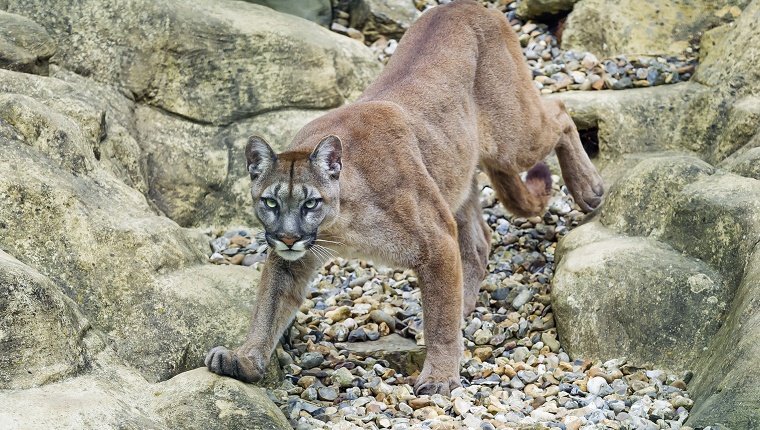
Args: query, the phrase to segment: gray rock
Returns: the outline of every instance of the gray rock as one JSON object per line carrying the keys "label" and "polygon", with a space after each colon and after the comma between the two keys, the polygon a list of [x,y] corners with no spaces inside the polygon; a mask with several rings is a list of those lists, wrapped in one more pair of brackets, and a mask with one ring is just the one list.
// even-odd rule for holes
{"label": "gray rock", "polygon": [[[691,116],[691,123],[682,117],[692,103],[701,97],[707,97],[706,88],[688,83],[631,90],[588,92],[590,91],[573,91],[549,95],[549,99],[557,98],[563,101],[580,130],[596,128],[600,142],[599,158],[607,160],[619,159],[626,154],[669,150],[678,151],[691,151],[708,154],[711,150],[711,144],[702,139],[704,130],[694,124],[695,117]],[[660,114],[655,116],[650,115],[655,111]],[[614,175],[605,179],[617,179]],[[618,175],[626,170],[619,169]]]}
{"label": "gray rock", "polygon": [[517,347],[512,353],[512,359],[516,362],[524,362],[526,358],[530,355],[530,351],[528,348],[524,347]]}
{"label": "gray rock", "polygon": [[338,394],[337,390],[332,387],[321,387],[317,390],[320,399],[326,401],[333,401],[337,398]]}
{"label": "gray rock", "polygon": [[307,352],[301,356],[301,361],[299,364],[302,368],[309,369],[320,366],[324,360],[323,355],[318,352]]}
{"label": "gray rock", "polygon": [[498,288],[491,293],[491,299],[499,301],[504,300],[508,297],[507,296],[511,290],[507,287],[500,287],[502,288]]}
{"label": "gray rock", "polygon": [[515,309],[519,309],[530,300],[533,296],[533,291],[529,288],[525,288],[519,292],[517,296],[512,300],[511,306]]}
{"label": "gray rock", "polygon": [[319,24],[324,27],[329,27],[332,20],[332,3],[328,0],[298,0],[294,1],[264,0],[244,0],[249,2],[259,4],[271,8],[280,12],[300,17]]}
{"label": "gray rock", "polygon": [[154,396],[153,407],[169,428],[204,429],[244,429],[252,427],[266,429],[290,429],[291,427],[283,414],[269,398],[263,389],[233,379],[212,374],[205,369],[198,369],[181,374],[154,387],[152,394]]}
{"label": "gray rock", "polygon": [[61,65],[96,79],[126,88],[138,99],[164,110],[200,123],[226,124],[267,111],[288,107],[329,108],[339,106],[347,99],[357,96],[380,69],[370,50],[360,43],[298,18],[258,5],[228,1],[174,2],[164,3],[147,0],[103,3],[97,1],[65,2],[42,0],[24,0],[10,3],[7,11],[31,18],[48,30],[59,46],[57,60]]}
{"label": "gray rock", "polygon": [[732,294],[741,282],[748,261],[746,257],[756,249],[757,239],[760,235],[760,184],[756,180],[729,174],[716,174],[710,177],[702,178],[686,186],[672,203],[674,210],[672,217],[665,227],[662,237],[676,249],[707,262],[719,270],[726,279],[731,289],[727,293]]}
{"label": "gray rock", "polygon": [[694,157],[665,154],[648,156],[626,172],[610,189],[606,197],[600,221],[605,225],[627,234],[658,237],[662,235],[666,223],[673,215],[674,208],[672,204],[676,197],[686,185],[700,178],[708,176],[714,172],[714,168],[705,162]]}
{"label": "gray rock", "polygon": [[362,30],[365,36],[370,35],[369,40],[374,41],[380,35],[399,40],[412,23],[420,14],[412,1],[404,0],[355,0],[350,3],[350,26]]}
{"label": "gray rock", "polygon": [[522,0],[517,7],[517,14],[521,17],[527,19],[535,19],[550,15],[554,15],[572,10],[574,4],[579,0]]}
{"label": "gray rock", "polygon": [[247,428],[290,429],[287,420],[262,389],[230,378],[220,377],[202,369],[186,372],[160,384],[149,384],[133,369],[124,366],[106,349],[97,356],[98,365],[89,373],[59,382],[24,390],[7,390],[0,392],[0,401],[4,406],[0,414],[0,424],[5,428],[41,429],[46,428],[75,429],[117,429],[132,428],[173,429],[177,428],[200,429],[242,429]]}
{"label": "gray rock", "polygon": [[331,377],[334,383],[338,384],[339,387],[343,388],[350,387],[355,377],[350,371],[343,366],[335,371]]}
{"label": "gray rock", "polygon": [[[740,154],[723,164],[724,167],[737,174],[746,177],[760,180],[760,146],[752,148],[748,148]],[[760,138],[758,138],[753,140],[760,143]]]}
{"label": "gray rock", "polygon": [[585,0],[576,4],[568,18],[562,37],[562,48],[581,52],[589,51],[599,56],[612,56],[621,54],[680,55],[689,45],[689,35],[718,25],[721,20],[717,13],[722,7],[738,4],[742,7],[747,4],[748,0],[736,2],[726,0],[722,1],[697,0],[686,3],[674,2],[641,4],[633,0],[616,1],[612,0]]}
{"label": "gray rock", "polygon": [[401,337],[397,334],[391,334],[374,341],[339,344],[337,346],[355,354],[360,357],[371,357],[378,360],[387,360],[391,367],[400,372],[407,374],[411,374],[421,369],[425,355],[425,347],[417,345],[415,341],[410,339]]}
{"label": "gray rock", "polygon": [[91,327],[74,303],[67,297],[46,277],[0,250],[0,352],[0,366],[3,370],[0,374],[0,389],[26,388],[40,385],[73,375],[90,364],[90,353],[82,340]]}
{"label": "gray rock", "polygon": [[351,331],[348,336],[348,342],[362,342],[367,340],[367,335],[363,328],[361,327]]}
{"label": "gray rock", "polygon": [[152,409],[150,386],[134,370],[103,360],[101,365],[107,365],[107,369],[99,369],[92,373],[31,389],[0,391],[0,401],[3,406],[0,412],[0,424],[4,428],[43,429],[47,428],[92,430],[99,429],[113,430],[127,428],[139,428],[170,429]]}
{"label": "gray rock", "polygon": [[[185,230],[166,218],[158,215],[140,192],[127,186],[109,169],[118,165],[95,157],[103,112],[109,112],[115,122],[127,115],[119,101],[100,87],[66,83],[56,79],[0,70],[0,88],[13,94],[3,94],[4,109],[0,117],[16,131],[1,136],[3,150],[0,156],[0,217],[3,221],[2,246],[21,260],[29,262],[75,300],[92,325],[106,333],[124,359],[141,370],[152,381],[165,379],[184,370],[199,366],[212,342],[222,342],[231,346],[241,341],[247,329],[258,273],[242,268],[230,270],[207,264],[208,242],[195,231]],[[39,215],[39,207],[45,207],[44,216]]]}
{"label": "gray rock", "polygon": [[[649,363],[671,369],[686,369],[693,365],[717,330],[731,297],[722,277],[703,262],[687,257],[667,246],[647,239],[618,236],[576,247],[570,236],[582,236],[587,232],[594,234],[603,227],[591,222],[571,232],[557,251],[559,260],[553,282],[552,303],[559,333],[564,342],[565,349],[573,356],[604,360],[625,355],[632,363]],[[688,309],[690,312],[672,312],[673,308]]]}
{"label": "gray rock", "polygon": [[31,20],[22,16],[0,11],[0,68],[27,73],[48,75],[48,60],[57,50],[56,44],[43,27]]}
{"label": "gray rock", "polygon": [[539,376],[536,372],[530,371],[522,370],[517,373],[517,375],[524,383],[529,384],[534,382],[538,380]]}
{"label": "gray rock", "polygon": [[514,389],[520,390],[524,388],[525,384],[522,382],[518,376],[514,376],[509,382],[509,386]]}
{"label": "gray rock", "polygon": [[374,310],[370,312],[370,319],[376,323],[379,324],[383,322],[389,327],[391,331],[395,331],[395,319],[383,311],[379,310]]}

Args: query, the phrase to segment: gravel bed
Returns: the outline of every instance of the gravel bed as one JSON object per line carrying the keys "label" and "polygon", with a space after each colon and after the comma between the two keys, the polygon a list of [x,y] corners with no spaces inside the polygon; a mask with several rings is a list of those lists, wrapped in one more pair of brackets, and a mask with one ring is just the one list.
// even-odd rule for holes
{"label": "gravel bed", "polygon": [[[413,272],[376,266],[366,261],[337,259],[323,267],[309,288],[308,296],[276,354],[287,375],[284,384],[269,393],[296,428],[371,429],[443,428],[496,429],[526,428],[593,429],[690,429],[683,424],[693,403],[685,389],[691,374],[675,375],[658,370],[639,368],[620,358],[601,363],[569,359],[557,337],[549,294],[557,240],[584,219],[564,187],[558,187],[555,175],[554,197],[545,216],[526,219],[509,216],[494,200],[493,191],[486,185],[482,192],[483,215],[493,230],[489,274],[483,283],[476,311],[464,320],[465,352],[460,373],[463,387],[453,391],[452,396],[414,396],[412,384],[421,363],[423,342],[420,294]],[[266,245],[248,230],[232,230],[213,240],[211,261],[220,264],[246,264],[257,270],[266,256]]]}
{"label": "gravel bed", "polygon": [[[534,83],[542,94],[547,94],[571,90],[594,90],[611,89],[615,90],[644,87],[675,83],[690,80],[697,64],[698,44],[691,46],[680,56],[620,56],[612,58],[597,58],[594,54],[586,52],[577,52],[561,49],[556,33],[557,26],[530,20],[524,21],[517,16],[516,11],[518,2],[482,1],[487,7],[499,9],[503,12],[518,35],[526,61],[533,74]],[[380,36],[369,43],[359,30],[338,25],[333,27],[338,32],[366,42],[375,53],[379,61],[386,63],[396,49],[398,41]],[[441,0],[423,0],[415,2],[419,10],[423,11],[449,1]],[[347,18],[345,12],[340,11],[336,16],[344,24]]]}

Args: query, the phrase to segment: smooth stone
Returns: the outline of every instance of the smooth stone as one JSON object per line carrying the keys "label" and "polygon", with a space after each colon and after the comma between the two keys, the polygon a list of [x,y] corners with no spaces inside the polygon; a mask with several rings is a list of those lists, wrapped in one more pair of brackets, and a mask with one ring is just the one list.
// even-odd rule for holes
{"label": "smooth stone", "polygon": [[307,352],[301,356],[301,360],[299,366],[305,369],[311,369],[321,365],[323,363],[324,359],[323,355],[318,352]]}
{"label": "smooth stone", "polygon": [[329,401],[333,401],[337,398],[338,394],[337,390],[335,388],[329,387],[320,387],[318,390],[318,395],[321,400]]}
{"label": "smooth stone", "polygon": [[603,388],[608,387],[608,384],[604,377],[597,376],[590,379],[587,384],[587,388],[588,392],[594,395],[599,395]]}

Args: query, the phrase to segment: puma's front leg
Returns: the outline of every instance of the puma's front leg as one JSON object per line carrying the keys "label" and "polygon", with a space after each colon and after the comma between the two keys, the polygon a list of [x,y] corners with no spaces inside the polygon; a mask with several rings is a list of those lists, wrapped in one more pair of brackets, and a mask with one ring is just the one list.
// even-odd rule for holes
{"label": "puma's front leg", "polygon": [[463,299],[463,283],[461,262],[456,238],[445,236],[433,245],[428,247],[430,254],[424,259],[425,263],[415,268],[419,279],[422,295],[425,341],[427,353],[422,371],[415,384],[415,394],[436,394],[449,395],[451,390],[460,386],[459,371],[463,345],[461,327]]}
{"label": "puma's front leg", "polygon": [[310,253],[296,261],[286,261],[275,254],[271,252],[264,266],[254,309],[251,328],[244,344],[235,350],[230,350],[222,346],[218,346],[210,350],[205,359],[205,364],[210,371],[222,375],[229,376],[247,382],[255,382],[261,379],[278,340],[293,318],[297,310],[304,299],[306,286],[318,265],[315,257]]}

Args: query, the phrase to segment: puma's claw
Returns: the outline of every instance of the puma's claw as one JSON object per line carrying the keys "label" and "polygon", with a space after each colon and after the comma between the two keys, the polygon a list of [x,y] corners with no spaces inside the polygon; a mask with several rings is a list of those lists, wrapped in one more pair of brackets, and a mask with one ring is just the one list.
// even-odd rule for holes
{"label": "puma's claw", "polygon": [[218,346],[211,349],[207,355],[204,362],[209,371],[220,375],[227,376],[246,382],[250,383],[259,381],[263,376],[264,368],[246,356],[230,350],[222,346]]}
{"label": "puma's claw", "polygon": [[451,390],[461,386],[461,384],[457,378],[436,379],[431,377],[424,378],[420,377],[415,384],[414,390],[416,395],[427,395],[440,394],[444,396],[450,396]]}
{"label": "puma's claw", "polygon": [[576,203],[585,212],[590,212],[596,209],[601,205],[604,192],[604,188],[602,180],[595,171],[594,175],[584,183],[578,184],[575,182],[568,185]]}

